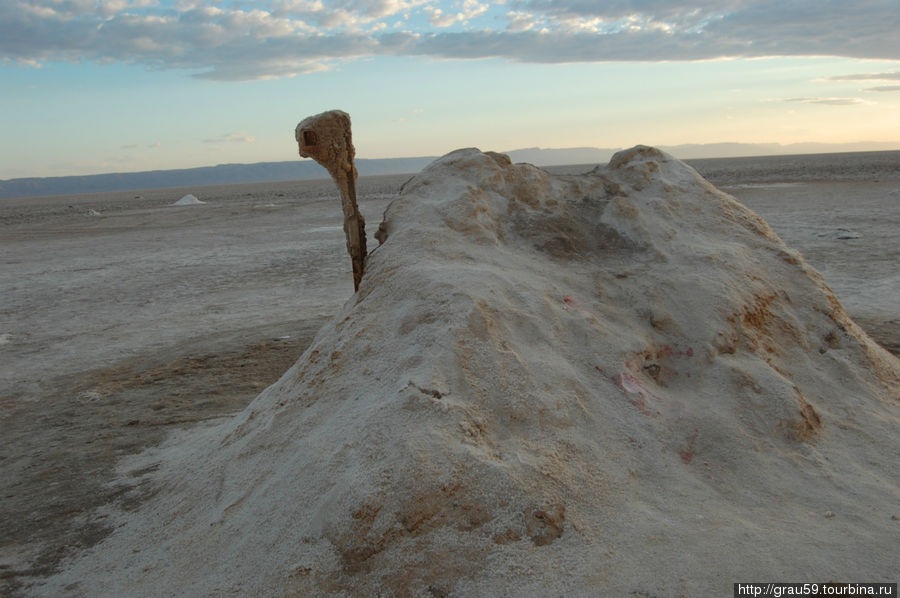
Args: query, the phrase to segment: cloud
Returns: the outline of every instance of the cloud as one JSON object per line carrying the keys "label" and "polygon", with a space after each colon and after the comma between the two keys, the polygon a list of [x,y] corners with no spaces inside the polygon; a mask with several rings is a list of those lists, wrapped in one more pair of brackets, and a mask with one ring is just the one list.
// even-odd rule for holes
{"label": "cloud", "polygon": [[779,101],[786,102],[805,103],[820,104],[837,106],[858,105],[868,103],[864,100],[859,98],[851,98],[805,97],[801,97],[797,98],[786,98]]}
{"label": "cloud", "polygon": [[532,29],[541,25],[542,19],[531,13],[519,11],[509,11],[506,15],[508,22],[507,27],[507,31],[527,31]]}
{"label": "cloud", "polygon": [[454,24],[456,20],[454,15],[445,13],[442,9],[435,7],[425,7],[424,10],[427,15],[430,24],[435,27],[448,27]]}
{"label": "cloud", "polygon": [[[774,0],[511,0],[504,3],[467,0],[266,0],[254,3],[177,0],[175,4],[143,0],[5,0],[0,3],[0,63],[38,64],[49,61],[125,62],[160,69],[190,69],[199,77],[222,80],[241,80],[291,76],[327,69],[346,61],[381,55],[417,55],[451,59],[498,58],[521,62],[693,61],[727,57],[820,56],[900,60],[900,15],[896,0],[824,0],[793,2]],[[864,80],[861,75],[846,75],[832,80]],[[878,77],[896,80],[898,73],[882,73]]]}
{"label": "cloud", "polygon": [[256,4],[268,4],[273,14],[287,16],[313,25],[325,31],[339,29],[362,31],[364,26],[380,20],[407,14],[417,7],[426,4],[427,0],[338,0],[324,3],[320,0],[275,0],[268,3],[261,2]]}
{"label": "cloud", "polygon": [[458,12],[446,12],[440,8],[432,6],[427,6],[423,7],[423,11],[428,15],[429,22],[432,26],[440,28],[449,27],[458,23],[467,23],[471,20],[487,12],[489,8],[487,4],[478,2],[477,0],[463,0],[455,3],[455,7],[458,8]]}
{"label": "cloud", "polygon": [[[873,73],[860,73],[854,74],[833,76],[826,79],[826,81],[900,81],[900,70],[895,72]],[[900,85],[883,85],[863,89],[864,92],[889,92],[900,91]]]}
{"label": "cloud", "polygon": [[851,81],[855,80],[868,81],[883,81],[900,80],[900,71],[895,72],[885,73],[875,73],[857,74],[834,76],[828,78],[829,81]]}
{"label": "cloud", "polygon": [[158,141],[153,143],[145,145],[135,144],[125,144],[120,146],[120,149],[128,151],[140,149],[144,148],[147,149],[156,149],[162,147],[162,143]]}
{"label": "cloud", "polygon": [[203,140],[204,143],[211,144],[240,143],[252,143],[256,140],[254,137],[245,135],[244,133],[228,133],[214,138],[208,138]]}

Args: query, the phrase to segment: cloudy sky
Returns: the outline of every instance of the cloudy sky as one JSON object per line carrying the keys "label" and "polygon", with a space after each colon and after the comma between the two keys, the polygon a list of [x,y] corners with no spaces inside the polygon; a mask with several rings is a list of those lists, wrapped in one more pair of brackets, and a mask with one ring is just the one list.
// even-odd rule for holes
{"label": "cloudy sky", "polygon": [[900,0],[509,0],[488,3],[475,0],[219,0],[0,0],[0,178],[119,172],[294,159],[293,127],[303,117],[335,107],[351,113],[359,158],[438,155],[465,145],[501,151],[527,147],[617,147],[724,142],[877,142],[900,143]]}

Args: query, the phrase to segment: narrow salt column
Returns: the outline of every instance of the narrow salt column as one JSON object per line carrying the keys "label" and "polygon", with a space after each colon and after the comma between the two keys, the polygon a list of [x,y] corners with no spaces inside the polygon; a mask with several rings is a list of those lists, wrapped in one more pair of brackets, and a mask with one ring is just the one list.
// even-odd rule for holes
{"label": "narrow salt column", "polygon": [[354,291],[358,290],[364,271],[366,252],[365,222],[357,206],[355,185],[357,176],[357,171],[354,164],[355,151],[352,141],[350,115],[337,109],[308,117],[301,121],[295,129],[295,137],[298,143],[300,156],[312,158],[318,163],[327,169],[340,191],[344,218],[343,226],[347,242],[347,250],[351,257],[354,283]]}

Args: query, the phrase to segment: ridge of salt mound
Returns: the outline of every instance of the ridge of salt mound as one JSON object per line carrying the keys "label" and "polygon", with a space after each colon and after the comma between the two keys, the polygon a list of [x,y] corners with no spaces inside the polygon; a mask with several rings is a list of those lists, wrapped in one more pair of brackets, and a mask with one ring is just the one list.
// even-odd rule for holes
{"label": "ridge of salt mound", "polygon": [[177,206],[194,205],[205,204],[206,202],[200,200],[192,194],[187,194],[172,204],[170,205]]}
{"label": "ridge of salt mound", "polygon": [[127,468],[160,467],[148,477],[157,492],[136,512],[118,514],[116,532],[38,590],[50,595],[61,588],[86,595],[203,596],[225,593],[266,596],[684,595],[719,595],[746,579],[891,580],[900,556],[896,538],[899,363],[854,325],[819,275],[756,215],[705,181],[691,168],[659,150],[640,146],[617,154],[608,165],[581,176],[555,176],[503,156],[467,148],[442,157],[408,182],[384,214],[385,242],[371,254],[360,289],[290,370],[236,417],[219,425],[186,431],[163,447],[126,461]]}

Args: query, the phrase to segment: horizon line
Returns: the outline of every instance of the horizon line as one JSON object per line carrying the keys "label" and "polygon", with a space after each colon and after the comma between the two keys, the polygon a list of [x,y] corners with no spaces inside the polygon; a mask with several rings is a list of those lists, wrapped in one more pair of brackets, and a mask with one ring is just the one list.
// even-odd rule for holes
{"label": "horizon line", "polygon": [[[533,151],[546,152],[596,152],[613,154],[638,145],[644,145],[662,150],[683,161],[696,160],[775,157],[900,151],[900,142],[863,141],[834,143],[824,142],[797,142],[786,144],[775,142],[726,142],[684,143],[673,145],[661,145],[639,143],[628,147],[608,147],[586,146],[552,147],[532,146],[501,151],[497,153],[509,154]],[[69,174],[42,176],[20,176],[0,180],[0,184],[19,181],[148,174],[149,173],[176,172],[232,166],[252,166],[264,164],[311,163],[312,159],[297,158],[282,160],[265,160],[254,162],[227,162],[194,166],[162,168],[128,171],[106,171],[83,174]],[[808,146],[810,150],[797,152],[757,153],[729,153],[725,155],[692,156],[682,157],[672,153],[680,148],[686,150],[706,148],[712,150],[717,146],[735,146],[738,151],[742,145],[750,152],[755,148],[782,148],[786,150],[798,146]],[[371,158],[357,156],[356,161],[375,161],[435,159],[462,148],[457,148],[441,154],[425,155],[414,155]],[[862,145],[891,146],[891,149],[848,149]],[[569,164],[561,163],[533,164],[537,166],[549,166],[580,165],[576,162]],[[821,151],[812,151],[813,146],[832,148]],[[847,149],[840,149],[844,145]]]}

